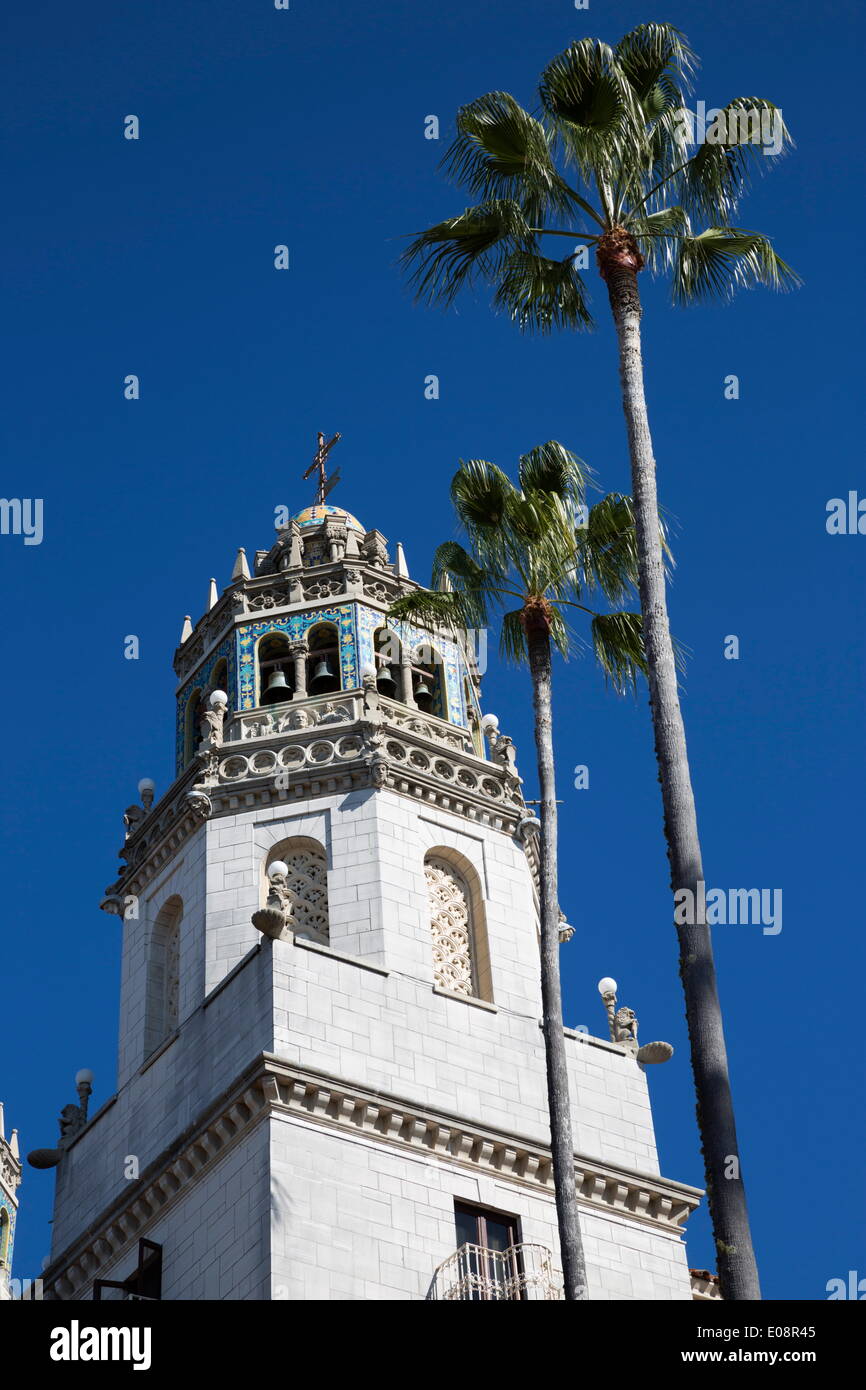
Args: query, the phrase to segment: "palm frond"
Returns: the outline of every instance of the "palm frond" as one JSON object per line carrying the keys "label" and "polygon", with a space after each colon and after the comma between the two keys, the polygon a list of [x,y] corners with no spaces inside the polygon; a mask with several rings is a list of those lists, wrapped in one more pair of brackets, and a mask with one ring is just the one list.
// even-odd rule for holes
{"label": "palm frond", "polygon": [[640,101],[645,104],[666,80],[686,89],[697,63],[697,59],[684,34],[669,23],[648,22],[638,25],[620,40],[614,50],[616,59]]}
{"label": "palm frond", "polygon": [[545,333],[564,328],[586,330],[594,328],[594,320],[588,306],[588,291],[575,266],[575,256],[571,255],[562,260],[551,259],[535,251],[516,249],[502,262],[493,302],[495,309],[505,311],[521,330]]}
{"label": "palm frond", "polygon": [[585,462],[557,441],[549,441],[543,445],[535,447],[519,458],[518,478],[521,491],[551,492],[556,494],[571,506],[582,504],[592,471]]}
{"label": "palm frond", "polygon": [[446,628],[462,630],[483,626],[483,622],[477,621],[477,612],[474,603],[467,603],[466,595],[461,591],[445,592],[432,589],[419,589],[403,595],[393,602],[388,612],[389,618],[410,622],[425,627],[442,626]]}
{"label": "palm frond", "polygon": [[[781,154],[794,145],[780,109],[764,98],[738,97],[721,109],[721,116],[711,122],[696,152],[672,181],[673,196],[695,217],[724,222],[735,212],[754,175],[768,170],[770,136]],[[695,120],[693,135],[697,137],[696,119],[689,112],[687,124]],[[714,138],[714,131],[724,136],[723,140]]]}
{"label": "palm frond", "polygon": [[577,568],[581,583],[589,593],[599,589],[610,602],[620,602],[636,588],[638,576],[638,560],[633,505],[631,496],[610,492],[590,509],[586,528],[577,533]]}
{"label": "palm frond", "polygon": [[683,237],[690,235],[691,229],[688,216],[680,206],[664,207],[652,213],[636,212],[626,218],[625,224],[635,237],[648,267],[654,274],[671,269],[675,263],[678,245]]}
{"label": "palm frond", "polygon": [[457,135],[442,162],[449,175],[483,202],[506,199],[518,201],[528,217],[537,222],[548,209],[567,211],[572,205],[571,197],[551,157],[550,138],[543,125],[506,92],[492,92],[462,107],[457,114]]}
{"label": "palm frond", "polygon": [[451,304],[460,290],[480,279],[497,280],[509,255],[516,250],[533,251],[536,242],[520,206],[515,201],[497,200],[467,208],[461,213],[429,228],[415,237],[400,257],[400,265],[407,271],[417,299],[429,303]]}
{"label": "palm frond", "polygon": [[792,289],[802,283],[798,274],[776,254],[769,239],[762,234],[735,227],[711,227],[695,236],[685,236],[678,245],[672,285],[674,303],[686,304],[705,299],[730,299],[738,289],[761,285],[780,291]]}
{"label": "palm frond", "polygon": [[500,652],[504,660],[513,663],[523,663],[527,657],[527,648],[526,637],[521,618],[521,610],[513,610],[503,613],[500,638]]}
{"label": "palm frond", "polygon": [[559,143],[569,161],[574,163],[588,184],[595,176],[601,185],[613,182],[617,164],[617,149],[626,134],[633,140],[642,127],[640,108],[632,88],[613,51],[606,43],[588,37],[573,43],[547,65],[540,79],[539,94],[542,106],[551,121]]}
{"label": "palm frond", "polygon": [[593,618],[591,626],[594,653],[607,681],[620,695],[636,689],[638,674],[646,674],[646,658],[642,635],[642,619],[639,613],[621,611],[608,614],[600,614]]}

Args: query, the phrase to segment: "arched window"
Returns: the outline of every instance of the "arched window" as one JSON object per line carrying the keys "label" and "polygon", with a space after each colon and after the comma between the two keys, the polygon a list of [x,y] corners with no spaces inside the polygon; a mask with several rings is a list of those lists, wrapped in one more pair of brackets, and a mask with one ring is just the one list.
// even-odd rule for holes
{"label": "arched window", "polygon": [[447,699],[445,694],[444,665],[442,657],[432,644],[425,642],[416,647],[412,656],[411,668],[414,700],[417,706],[421,711],[444,719],[448,719]]}
{"label": "arched window", "polygon": [[177,1029],[179,1019],[180,971],[180,930],[184,907],[179,896],[172,896],[158,914],[151,933],[149,948],[145,1013],[145,1058]]}
{"label": "arched window", "polygon": [[329,940],[329,925],[326,854],[321,844],[308,837],[296,837],[284,841],[272,848],[266,861],[262,894],[263,905],[268,892],[267,870],[276,860],[285,863],[288,871],[285,884],[280,890],[287,913],[287,926],[295,934],[327,945]]}
{"label": "arched window", "polygon": [[11,1219],[7,1208],[4,1206],[0,1208],[0,1268],[8,1266],[9,1259],[11,1228]]}
{"label": "arched window", "polygon": [[307,686],[310,696],[334,692],[341,689],[339,642],[337,628],[331,623],[326,622],[317,624],[308,631]]}
{"label": "arched window", "polygon": [[200,741],[200,730],[199,726],[202,706],[202,693],[200,689],[195,689],[188,698],[184,716],[184,766],[188,765],[194,756]]}
{"label": "arched window", "polygon": [[402,645],[396,633],[388,627],[380,627],[374,634],[374,658],[377,675],[377,688],[380,694],[392,699],[401,700],[405,698],[402,683]]}
{"label": "arched window", "polygon": [[479,886],[473,870],[473,883],[454,861],[456,856],[446,850],[429,852],[425,857],[425,875],[430,916],[435,984],[441,988],[470,997],[491,999],[490,967]]}
{"label": "arched window", "polygon": [[294,691],[294,680],[293,661],[289,638],[280,633],[270,633],[261,640],[258,647],[259,699],[259,706],[281,703],[292,700]]}

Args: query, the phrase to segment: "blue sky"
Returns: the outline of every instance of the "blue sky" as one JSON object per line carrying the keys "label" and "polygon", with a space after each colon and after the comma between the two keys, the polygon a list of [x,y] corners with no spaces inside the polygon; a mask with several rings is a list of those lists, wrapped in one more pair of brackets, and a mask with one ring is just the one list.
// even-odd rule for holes
{"label": "blue sky", "polygon": [[[436,170],[460,103],[499,87],[531,105],[540,69],[575,36],[617,37],[638,22],[663,17],[684,29],[703,60],[695,91],[710,106],[753,93],[779,103],[798,145],[748,197],[740,221],[769,233],[806,282],[795,295],[743,294],[732,307],[671,310],[664,287],[644,284],[647,387],[663,503],[676,520],[672,626],[690,651],[684,707],[708,885],[783,889],[783,931],[719,926],[715,938],[741,1145],[765,1297],[823,1299],[827,1281],[863,1264],[861,1027],[846,988],[862,980],[863,536],[827,536],[826,500],[865,486],[861,437],[861,318],[854,310],[851,193],[861,182],[862,7],[852,3],[721,6],[594,2],[583,12],[563,0],[416,3],[291,0],[291,10],[226,2],[13,6],[5,46],[6,334],[3,496],[45,499],[43,544],[0,536],[9,717],[3,753],[3,1056],[0,1095],[26,1149],[52,1144],[78,1066],[95,1070],[94,1105],[113,1091],[119,968],[118,922],[97,910],[122,842],[122,814],[143,774],[164,790],[172,777],[174,653],[184,612],[201,615],[211,574],[226,585],[236,550],[271,544],[274,506],[312,500],[301,479],[319,430],[342,431],[340,502],[405,548],[414,576],[426,579],[434,546],[454,533],[446,487],[459,457],[485,456],[510,469],[528,447],[555,437],[589,461],[606,489],[630,488],[613,337],[601,282],[590,276],[599,332],[532,340],[490,314],[483,293],[446,314],[415,306],[394,265],[403,236],[465,205]],[[566,1021],[604,1031],[596,980],[612,973],[641,1021],[641,1036],[674,1042],[675,1059],[649,1076],[663,1173],[703,1185],[646,692],[631,701],[612,697],[586,657],[555,671],[563,904],[577,933],[563,954]],[[528,675],[491,664],[484,701],[516,741],[528,797],[535,795]],[[34,1275],[48,1249],[52,1176],[24,1169],[15,1272]],[[715,1266],[704,1212],[690,1222],[690,1264]],[[141,400],[123,400],[125,374],[141,376]],[[291,270],[273,270],[275,244],[290,246]],[[439,115],[443,140],[424,140],[425,115]],[[121,138],[126,114],[140,116],[140,141]],[[123,637],[140,636],[141,660],[124,660]],[[574,765],[589,765],[590,789],[573,789]],[[740,636],[740,661],[723,659],[726,635]],[[740,400],[724,400],[723,378],[739,375]],[[440,376],[440,399],[424,400],[426,374]]]}

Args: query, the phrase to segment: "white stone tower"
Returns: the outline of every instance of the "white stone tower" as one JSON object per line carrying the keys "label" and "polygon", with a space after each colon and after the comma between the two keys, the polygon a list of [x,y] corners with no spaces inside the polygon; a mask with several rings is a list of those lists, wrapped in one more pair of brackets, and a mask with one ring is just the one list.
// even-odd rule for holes
{"label": "white stone tower", "polygon": [[[386,618],[393,599],[413,587],[400,546],[390,562],[385,537],[323,501],[298,513],[249,567],[240,551],[231,583],[193,628],[187,620],[174,664],[178,677],[176,779],[160,799],[142,782],[142,805],[127,809],[123,868],[102,905],[118,915],[123,944],[117,1091],[90,1119],[69,1129],[59,1148],[52,1257],[44,1276],[46,1298],[141,1296],[183,1299],[364,1300],[556,1296],[557,1249],[541,1027],[534,820],[524,802],[509,739],[482,735],[477,663],[465,634],[426,631]],[[568,1031],[577,1183],[593,1299],[689,1299],[691,1291],[681,1229],[701,1193],[660,1176],[644,1070],[631,1044]]]}
{"label": "white stone tower", "polygon": [[10,1299],[10,1284],[14,1237],[18,1206],[17,1191],[21,1181],[22,1169],[20,1161],[17,1130],[13,1130],[8,1141],[5,1134],[4,1107],[0,1101],[0,1301]]}

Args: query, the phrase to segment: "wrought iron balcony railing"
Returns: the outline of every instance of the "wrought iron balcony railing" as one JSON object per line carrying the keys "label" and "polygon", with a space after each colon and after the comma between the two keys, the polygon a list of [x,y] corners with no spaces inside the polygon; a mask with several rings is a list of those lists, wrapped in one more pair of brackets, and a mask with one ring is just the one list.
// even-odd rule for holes
{"label": "wrought iron balcony railing", "polygon": [[496,1251],[479,1245],[467,1243],[452,1254],[437,1269],[427,1295],[427,1301],[479,1301],[562,1300],[561,1278],[554,1269],[550,1251],[541,1245],[524,1243],[516,1244],[503,1251]]}

